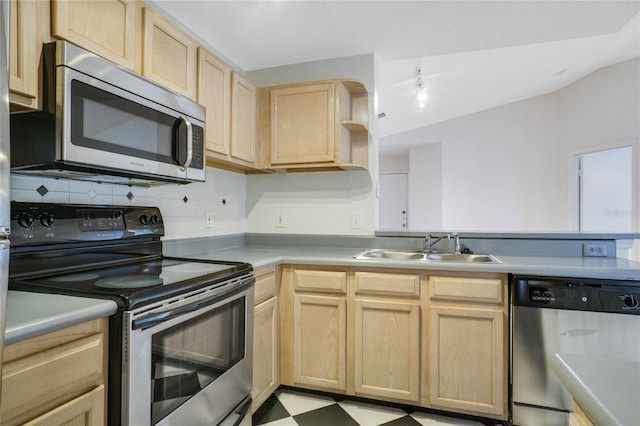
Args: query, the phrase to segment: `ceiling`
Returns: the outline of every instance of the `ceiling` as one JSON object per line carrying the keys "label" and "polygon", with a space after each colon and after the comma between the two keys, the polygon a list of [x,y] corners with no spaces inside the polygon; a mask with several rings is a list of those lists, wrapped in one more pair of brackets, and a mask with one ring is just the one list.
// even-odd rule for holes
{"label": "ceiling", "polygon": [[[499,1],[495,0],[449,1],[312,1],[299,0],[225,1],[202,0],[154,0],[150,1],[244,71],[248,71],[310,61],[374,53],[378,62],[377,112],[387,115],[378,121],[378,136],[384,149],[384,137],[475,112],[554,91],[602,67],[640,56],[640,1],[585,1],[577,0]],[[416,95],[416,70],[419,66],[429,95],[425,107],[419,110]]]}

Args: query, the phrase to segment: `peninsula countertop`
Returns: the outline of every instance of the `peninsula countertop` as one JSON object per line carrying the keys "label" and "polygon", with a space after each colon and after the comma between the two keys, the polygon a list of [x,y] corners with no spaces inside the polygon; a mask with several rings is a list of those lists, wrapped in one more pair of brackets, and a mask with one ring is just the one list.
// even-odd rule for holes
{"label": "peninsula countertop", "polygon": [[593,357],[570,354],[555,354],[550,363],[551,368],[584,411],[595,424],[602,425],[632,426],[637,425],[640,417],[640,362],[635,361],[600,357]]}

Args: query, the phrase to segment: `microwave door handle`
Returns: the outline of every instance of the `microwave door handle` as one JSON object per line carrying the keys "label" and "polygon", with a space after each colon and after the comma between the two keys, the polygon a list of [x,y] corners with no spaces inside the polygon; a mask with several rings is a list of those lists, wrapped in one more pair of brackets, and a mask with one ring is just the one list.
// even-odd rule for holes
{"label": "microwave door handle", "polygon": [[190,165],[193,159],[193,127],[191,123],[186,116],[182,116],[181,118],[185,124],[186,130],[187,156],[185,162],[181,166],[182,171],[186,170]]}

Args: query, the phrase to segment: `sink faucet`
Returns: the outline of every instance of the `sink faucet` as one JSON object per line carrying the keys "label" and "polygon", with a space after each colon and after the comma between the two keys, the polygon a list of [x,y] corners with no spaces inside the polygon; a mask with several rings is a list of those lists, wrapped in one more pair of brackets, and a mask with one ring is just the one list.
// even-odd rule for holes
{"label": "sink faucet", "polygon": [[433,234],[427,234],[424,244],[423,251],[430,254],[433,250],[433,246],[441,240],[446,238],[447,239],[454,238],[454,253],[459,255],[460,251],[460,241],[458,233],[454,232],[455,233],[450,233],[444,234],[435,238]]}

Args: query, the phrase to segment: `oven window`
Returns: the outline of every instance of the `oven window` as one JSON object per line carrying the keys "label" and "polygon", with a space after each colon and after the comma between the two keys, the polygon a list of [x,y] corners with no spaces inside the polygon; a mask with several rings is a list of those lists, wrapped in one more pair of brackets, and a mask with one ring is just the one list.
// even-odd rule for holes
{"label": "oven window", "polygon": [[76,80],[72,80],[71,85],[72,101],[71,142],[76,145],[138,158],[173,164],[173,128],[176,118]]}
{"label": "oven window", "polygon": [[246,297],[242,297],[190,320],[152,335],[151,409],[153,425],[159,421],[232,367],[245,357],[245,338],[246,334],[245,319]]}

